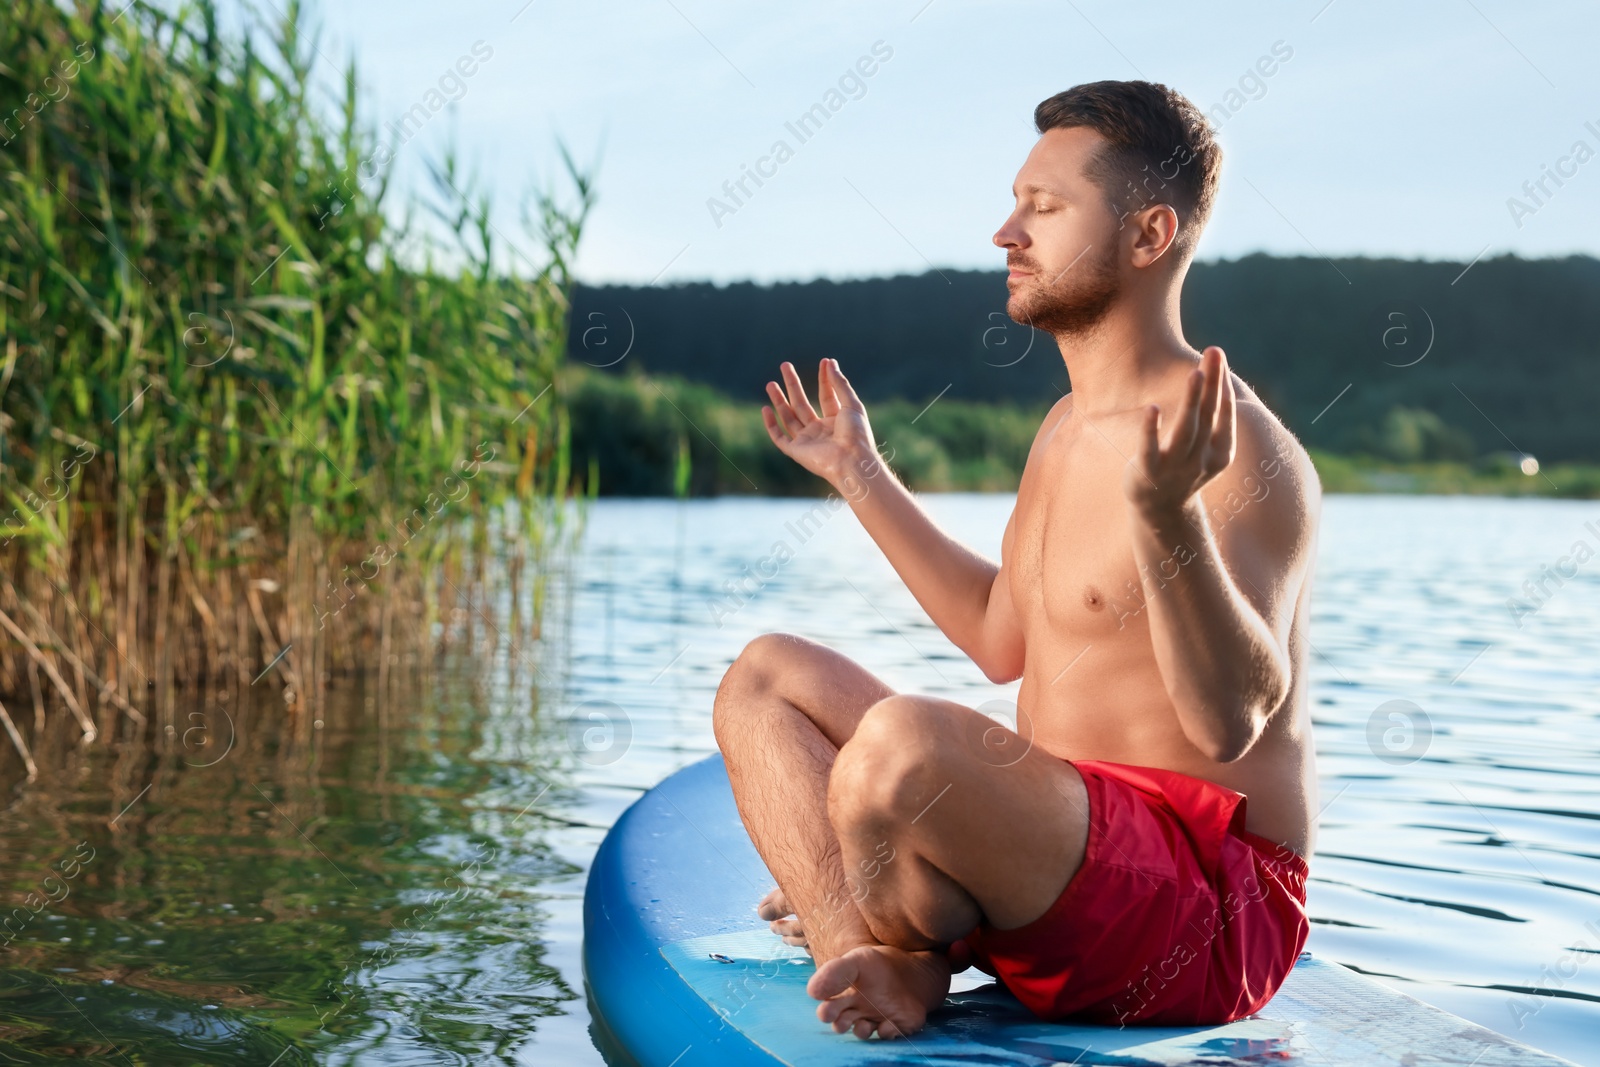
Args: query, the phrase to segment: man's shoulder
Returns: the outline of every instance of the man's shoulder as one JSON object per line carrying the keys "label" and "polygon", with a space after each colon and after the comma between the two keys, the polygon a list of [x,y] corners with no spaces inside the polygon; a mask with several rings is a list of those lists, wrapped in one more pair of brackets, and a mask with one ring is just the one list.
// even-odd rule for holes
{"label": "man's shoulder", "polygon": [[1321,485],[1309,455],[1290,429],[1247,388],[1240,389],[1236,378],[1236,428],[1234,457],[1226,469],[1200,489],[1207,525],[1230,572],[1241,581],[1241,589],[1281,638],[1298,615],[1304,579],[1313,568],[1321,506]]}
{"label": "man's shoulder", "polygon": [[1046,413],[1041,425],[1041,433],[1062,420],[1072,408],[1073,398],[1073,393],[1069,390],[1062,395],[1057,401],[1053,403]]}
{"label": "man's shoulder", "polygon": [[1050,437],[1052,433],[1070,411],[1072,406],[1072,394],[1069,390],[1047,410],[1035,434],[1029,450],[1029,458],[1032,459],[1034,455]]}
{"label": "man's shoulder", "polygon": [[1268,482],[1273,489],[1283,488],[1285,496],[1298,502],[1304,510],[1315,510],[1321,501],[1321,483],[1310,455],[1292,431],[1246,386],[1241,391],[1237,388],[1240,383],[1236,376],[1236,433],[1234,461],[1220,478],[1226,482],[1236,482],[1248,490],[1246,479]]}

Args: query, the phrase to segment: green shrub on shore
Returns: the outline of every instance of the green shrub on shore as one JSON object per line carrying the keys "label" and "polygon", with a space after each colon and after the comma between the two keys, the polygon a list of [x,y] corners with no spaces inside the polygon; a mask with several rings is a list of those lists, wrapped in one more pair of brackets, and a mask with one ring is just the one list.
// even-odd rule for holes
{"label": "green shrub on shore", "polygon": [[1558,463],[1530,475],[1523,472],[1510,454],[1494,454],[1471,461],[1399,462],[1382,457],[1362,456],[1341,456],[1314,450],[1310,451],[1325,492],[1364,493],[1465,494],[1600,499],[1600,464]]}
{"label": "green shrub on shore", "polygon": [[[728,494],[812,495],[828,491],[826,485],[778,451],[767,436],[759,413],[765,398],[737,401],[712,388],[673,376],[603,373],[572,365],[567,372],[575,470],[591,470],[601,495],[642,496],[671,494],[678,448],[686,446],[689,457],[688,495],[705,496]],[[870,417],[880,449],[907,484],[918,490],[1013,490],[1044,411],[943,399],[928,406],[895,399],[870,406]]]}
{"label": "green shrub on shore", "polygon": [[294,0],[278,23],[237,41],[220,34],[211,0],[175,7],[12,0],[0,27],[0,488],[8,501],[0,520],[0,693],[31,694],[37,726],[56,697],[91,735],[121,715],[143,722],[153,700],[170,729],[174,686],[223,679],[246,685],[270,666],[293,707],[313,704],[331,670],[394,662],[397,652],[448,634],[488,559],[509,550],[511,579],[539,586],[569,457],[554,382],[564,354],[571,259],[591,196],[587,181],[568,161],[579,205],[538,197],[531,231],[546,260],[531,278],[507,277],[498,266],[509,258],[482,199],[448,163],[437,170],[448,247],[396,226],[385,203],[387,171],[358,106],[354,68],[346,73],[342,111],[331,124],[314,101],[313,50]]}
{"label": "green shrub on shore", "polygon": [[[827,486],[781,454],[768,440],[759,415],[764,396],[737,401],[711,387],[668,375],[602,373],[573,365],[569,370],[573,447],[577,470],[587,470],[600,495],[671,495],[679,450],[688,450],[688,495],[703,496],[730,494],[812,495],[827,492]],[[869,404],[869,414],[881,451],[908,485],[919,491],[1015,491],[1033,438],[1048,409],[944,399],[927,405],[897,399]],[[1495,454],[1469,461],[1461,459],[1402,460],[1393,458],[1437,452],[1459,456],[1461,444],[1440,430],[1426,413],[1401,411],[1390,420],[1390,434],[1378,442],[1384,454],[1345,456],[1312,449],[1311,454],[1326,492],[1439,492],[1600,498],[1600,465],[1564,463],[1532,476],[1522,473],[1517,455]]]}

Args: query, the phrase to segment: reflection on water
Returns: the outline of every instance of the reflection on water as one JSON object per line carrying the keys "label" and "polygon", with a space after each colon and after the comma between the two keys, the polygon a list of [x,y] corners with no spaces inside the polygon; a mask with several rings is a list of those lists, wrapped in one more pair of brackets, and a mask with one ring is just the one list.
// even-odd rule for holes
{"label": "reflection on water", "polygon": [[18,896],[48,882],[49,898],[1,955],[0,1048],[9,1063],[56,1056],[124,1063],[479,1063],[511,1058],[544,1019],[563,1012],[575,989],[547,957],[547,896],[571,889],[582,868],[558,855],[539,805],[561,806],[570,793],[554,747],[527,711],[527,670],[502,693],[443,683],[381,707],[358,689],[334,690],[326,720],[301,744],[263,706],[207,701],[166,746],[93,747],[41,760],[41,779],[19,791],[0,832],[6,879]]}
{"label": "reflection on water", "polygon": [[[847,512],[799,500],[599,502],[548,648],[477,656],[496,665],[474,684],[457,671],[381,704],[350,687],[306,741],[284,735],[259,708],[232,709],[238,741],[217,761],[228,723],[207,706],[188,747],[69,750],[16,792],[0,824],[0,871],[12,901],[47,900],[1,957],[0,1052],[18,1059],[54,1054],[122,1062],[432,1063],[446,1062],[601,1063],[588,1032],[579,962],[583,873],[606,828],[642,790],[714,749],[708,709],[722,672],[748,639],[770,629],[794,631],[841,647],[895,686],[978,704],[1016,692],[990,683],[934,629]],[[1430,1002],[1581,1063],[1600,1066],[1600,722],[1597,707],[1600,558],[1544,585],[1536,611],[1512,613],[1506,601],[1574,551],[1600,509],[1583,502],[1337,497],[1327,500],[1313,618],[1313,695],[1325,811],[1311,888],[1312,949]],[[993,554],[1011,501],[1002,495],[925,497],[929,510],[967,543]]]}

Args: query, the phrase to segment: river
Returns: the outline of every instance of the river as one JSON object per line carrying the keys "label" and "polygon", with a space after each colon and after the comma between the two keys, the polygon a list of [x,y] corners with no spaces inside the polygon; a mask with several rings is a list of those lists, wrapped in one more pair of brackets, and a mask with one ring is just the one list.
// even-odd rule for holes
{"label": "river", "polygon": [[[268,697],[223,703],[200,698],[167,744],[59,746],[35,782],[18,785],[0,817],[0,884],[15,907],[32,891],[45,901],[0,953],[0,1052],[16,1063],[68,1058],[115,1063],[602,1063],[589,1032],[580,963],[584,874],[606,828],[645,788],[714,750],[709,706],[722,672],[748,639],[769,629],[797,632],[841,647],[895,686],[978,705],[1016,692],[991,684],[934,629],[848,512],[807,500],[741,498],[694,502],[603,500],[591,506],[582,548],[554,589],[543,640],[523,643],[489,625],[432,673],[379,700],[362,680],[336,680],[326,717],[303,737],[286,732]],[[1323,810],[1309,893],[1312,951],[1534,1046],[1600,1067],[1600,560],[1574,550],[1600,551],[1600,507],[1591,502],[1454,497],[1334,496],[1326,500],[1313,599],[1312,693]],[[996,494],[926,495],[926,508],[969,545],[994,554],[1012,498]],[[1537,603],[1522,589],[1549,566]]]}

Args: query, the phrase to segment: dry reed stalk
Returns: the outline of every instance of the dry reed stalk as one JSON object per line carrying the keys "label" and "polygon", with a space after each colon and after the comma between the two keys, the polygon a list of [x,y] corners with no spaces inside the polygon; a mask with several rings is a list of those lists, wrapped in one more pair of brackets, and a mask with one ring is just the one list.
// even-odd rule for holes
{"label": "dry reed stalk", "polygon": [[4,704],[0,702],[0,725],[3,725],[13,745],[23,760],[29,781],[38,776],[38,768],[28,747],[22,737]]}

